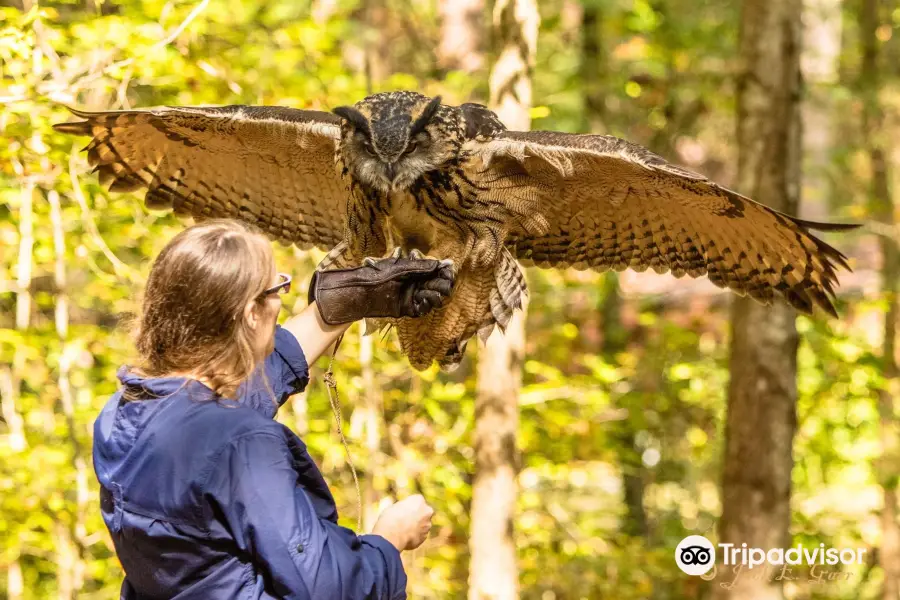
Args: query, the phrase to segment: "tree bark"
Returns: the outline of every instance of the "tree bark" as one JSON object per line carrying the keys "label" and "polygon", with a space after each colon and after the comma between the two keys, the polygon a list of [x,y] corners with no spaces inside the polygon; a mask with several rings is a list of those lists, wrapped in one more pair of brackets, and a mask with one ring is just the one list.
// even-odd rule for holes
{"label": "tree bark", "polygon": [[364,33],[364,66],[367,90],[366,94],[372,94],[375,90],[375,86],[386,80],[393,73],[392,56],[389,45],[391,36],[385,32],[390,28],[390,15],[385,0],[365,0],[363,4],[365,28]]}
{"label": "tree bark", "polygon": [[[524,308],[513,316],[505,334],[495,330],[479,353],[474,439],[475,465],[471,518],[469,600],[508,600],[518,597],[518,574],[514,536],[514,516],[517,488],[518,454],[516,440],[518,424],[518,398],[524,349]],[[529,128],[532,97],[531,80],[540,17],[535,0],[497,0],[493,12],[493,33],[500,52],[490,74],[490,104],[505,124],[512,129],[525,130]]]}
{"label": "tree bark", "polygon": [[363,507],[362,523],[364,531],[371,531],[379,515],[379,505],[383,492],[383,486],[378,485],[379,474],[383,472],[383,458],[381,450],[383,436],[382,429],[383,409],[379,389],[376,384],[375,373],[372,362],[373,356],[373,336],[360,334],[359,358],[361,367],[363,406],[354,410],[363,412],[362,418],[365,429],[365,445],[368,456],[368,475],[362,483],[363,493],[362,501]]}
{"label": "tree bark", "polygon": [[[605,123],[606,113],[606,82],[607,66],[603,50],[602,25],[602,12],[600,0],[584,0],[582,15],[581,40],[581,80],[584,91],[584,111],[583,120],[586,131],[592,133],[606,133],[607,127]],[[608,273],[615,276],[613,270]]]}
{"label": "tree bark", "polygon": [[437,54],[440,67],[449,70],[460,70],[470,74],[479,71],[485,64],[483,26],[486,8],[484,0],[440,0],[439,7],[441,36]]}
{"label": "tree bark", "polygon": [[88,468],[83,447],[79,439],[75,413],[75,403],[70,376],[71,366],[80,349],[68,343],[69,305],[67,290],[67,275],[65,255],[65,235],[59,193],[51,189],[47,194],[50,210],[54,252],[54,280],[57,291],[55,301],[55,329],[61,345],[57,382],[64,415],[72,448],[72,461],[76,478],[76,507],[73,526],[68,531],[60,523],[61,533],[57,536],[59,563],[59,598],[67,600],[76,596],[83,586],[85,575],[85,566],[81,552],[87,532],[86,518],[89,499]]}
{"label": "tree bark", "polygon": [[531,75],[534,62],[540,17],[535,0],[496,0],[493,11],[493,36],[499,53],[490,75],[490,105],[509,129],[526,130],[530,127],[530,110],[532,106],[532,92]]}
{"label": "tree bark", "polygon": [[[896,326],[898,315],[898,280],[900,276],[900,257],[896,240],[883,235],[880,240],[882,255],[882,294],[889,307],[885,315],[882,349],[882,362],[885,385],[877,391],[882,453],[877,465],[877,474],[883,490],[883,505],[881,515],[882,537],[878,556],[884,575],[881,597],[885,600],[897,600],[900,596],[900,531],[897,520],[898,515],[897,498],[898,461],[900,457],[895,401],[900,392],[900,377],[896,357]],[[877,30],[884,24],[889,25],[890,6],[877,0],[863,0],[859,16],[859,30],[862,47],[862,60],[859,90],[863,103],[863,137],[866,141],[871,170],[870,191],[871,211],[876,220],[888,226],[888,232],[895,226],[893,201],[890,188],[889,149],[883,109],[880,102],[882,45],[877,38]]]}
{"label": "tree bark", "polygon": [[803,47],[801,55],[801,67],[806,88],[802,105],[803,130],[804,190],[804,216],[811,219],[827,220],[828,201],[832,191],[828,172],[832,163],[836,123],[836,113],[833,98],[833,86],[838,82],[842,26],[841,0],[805,0],[803,27]]}
{"label": "tree bark", "polygon": [[[782,302],[767,308],[747,298],[735,299],[731,321],[730,378],[726,421],[724,469],[722,487],[723,512],[719,525],[720,542],[764,548],[789,547],[792,446],[796,428],[796,373],[798,338],[795,325],[795,311]],[[801,3],[776,0],[743,0],[739,48],[741,64],[737,92],[738,190],[790,215],[797,213],[800,181],[800,100],[801,86],[799,62],[801,19]],[[714,597],[745,600],[773,600],[783,598],[781,582],[745,577],[729,590],[716,585]]]}
{"label": "tree bark", "polygon": [[[19,252],[16,267],[16,282],[17,286],[15,320],[16,331],[24,331],[29,328],[32,308],[32,296],[30,291],[32,275],[34,238],[34,221],[33,204],[36,185],[31,181],[24,181],[22,185],[19,212]],[[14,352],[12,368],[9,374],[9,381],[0,382],[4,390],[3,397],[4,416],[10,415],[11,440],[13,449],[24,450],[27,444],[24,432],[24,422],[17,409],[17,401],[20,396],[21,382],[27,367],[25,355],[22,348],[17,348]],[[14,559],[8,565],[7,595],[10,600],[18,600],[24,597],[22,570],[18,559]]]}
{"label": "tree bark", "polygon": [[[606,117],[605,96],[607,67],[602,42],[602,13],[600,0],[584,0],[582,12],[580,73],[583,89],[583,126],[589,133],[606,133]],[[623,482],[623,499],[627,511],[621,527],[622,532],[632,536],[642,537],[647,534],[647,519],[643,504],[645,488],[644,469],[635,444],[635,428],[630,418],[611,425],[611,435],[616,441],[616,449]],[[617,354],[625,350],[628,332],[624,330],[621,315],[623,301],[620,290],[618,273],[610,270],[603,274],[603,295],[599,308],[602,331],[602,344],[601,351],[608,361],[615,362]]]}

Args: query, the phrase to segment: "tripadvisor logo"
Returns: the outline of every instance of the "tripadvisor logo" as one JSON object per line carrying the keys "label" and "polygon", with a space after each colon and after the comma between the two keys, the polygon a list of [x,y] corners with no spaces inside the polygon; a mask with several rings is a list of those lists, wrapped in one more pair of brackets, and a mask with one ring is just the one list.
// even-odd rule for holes
{"label": "tripadvisor logo", "polygon": [[[723,565],[739,577],[744,569],[752,570],[756,567],[780,567],[781,574],[778,579],[795,580],[790,566],[805,565],[810,567],[809,574],[810,580],[821,581],[848,578],[849,573],[827,568],[833,567],[865,564],[865,548],[829,548],[822,544],[817,547],[805,547],[802,543],[789,549],[773,548],[768,551],[743,544],[719,543],[718,548]],[[683,539],[678,545],[675,551],[676,564],[686,574],[696,576],[705,575],[716,567],[716,547],[705,537],[698,535],[692,535]],[[706,579],[715,578],[717,571],[713,571]]]}
{"label": "tripadvisor logo", "polygon": [[675,559],[678,566],[684,573],[695,576],[705,574],[715,566],[715,548],[712,543],[703,536],[696,535],[692,535],[683,539],[678,545],[675,552]]}

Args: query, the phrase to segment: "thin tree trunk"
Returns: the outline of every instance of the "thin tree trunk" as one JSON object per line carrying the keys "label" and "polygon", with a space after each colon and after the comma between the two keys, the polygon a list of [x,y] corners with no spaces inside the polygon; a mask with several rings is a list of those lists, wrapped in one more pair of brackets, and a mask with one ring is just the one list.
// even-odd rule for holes
{"label": "thin tree trunk", "polygon": [[534,62],[540,18],[535,0],[496,0],[493,11],[493,35],[500,53],[490,73],[490,105],[509,129],[526,130],[530,127],[530,111],[532,104],[531,70]]}
{"label": "thin tree trunk", "polygon": [[[34,241],[33,208],[33,201],[35,186],[33,182],[29,181],[22,184],[19,219],[19,252],[16,270],[17,278],[16,312],[15,323],[16,331],[26,331],[30,324],[32,300],[30,289],[31,285]],[[3,395],[4,414],[9,413],[12,417],[12,422],[17,428],[16,435],[12,436],[14,442],[24,449],[26,443],[22,418],[17,411],[17,403],[21,387],[21,381],[27,365],[24,353],[18,347],[14,352],[12,369],[9,375],[8,383],[2,381],[2,386],[5,391]],[[18,560],[12,560],[8,567],[7,595],[10,600],[20,600],[24,592],[21,566]]]}
{"label": "thin tree trunk", "polygon": [[30,290],[32,273],[34,239],[33,208],[33,198],[35,191],[35,184],[27,181],[22,188],[19,221],[19,251],[16,271],[18,294],[17,292],[15,325],[17,330],[24,330],[28,328],[30,321],[32,302],[32,298]]}
{"label": "thin tree trunk", "polygon": [[59,363],[58,384],[61,402],[71,444],[76,481],[76,508],[73,528],[57,538],[63,546],[58,553],[66,559],[60,562],[61,569],[70,571],[61,577],[59,597],[63,599],[73,598],[80,590],[84,583],[85,567],[81,554],[84,539],[87,534],[86,515],[89,498],[88,470],[84,450],[79,440],[75,417],[75,407],[69,374],[75,355],[81,350],[68,343],[69,310],[65,256],[65,239],[59,194],[54,189],[47,194],[49,204],[55,257],[54,270],[54,280],[56,289],[55,318],[56,332],[62,346]]}
{"label": "thin tree trunk", "polygon": [[[878,392],[882,453],[877,465],[878,477],[883,489],[883,505],[881,515],[882,539],[879,551],[879,561],[884,573],[882,600],[897,600],[900,596],[900,532],[898,528],[897,487],[899,450],[895,400],[900,393],[900,375],[896,359],[896,326],[898,315],[898,280],[900,276],[900,257],[896,241],[884,235],[881,239],[882,257],[883,296],[889,305],[885,315],[882,351],[883,372],[885,384]],[[890,14],[890,6],[877,0],[864,0],[861,7],[859,24],[862,53],[860,92],[863,102],[863,137],[866,141],[871,168],[870,197],[874,217],[892,229],[894,225],[894,203],[891,195],[888,159],[889,150],[883,110],[880,103],[881,80],[880,73],[881,44],[876,36],[876,32]]]}
{"label": "thin tree trunk", "polygon": [[17,453],[23,451],[27,445],[25,435],[24,420],[17,410],[18,391],[14,385],[14,378],[12,370],[3,364],[0,368],[0,406],[2,406],[2,416],[8,427],[8,437],[10,449]]}
{"label": "thin tree trunk", "polygon": [[[368,458],[368,469],[360,481],[362,512],[360,519],[364,531],[371,531],[379,514],[379,503],[386,491],[381,475],[384,462],[381,450],[384,438],[382,401],[373,365],[373,335],[363,335],[361,327],[359,339],[359,354],[362,382],[362,405],[353,410],[351,432],[363,432]],[[393,71],[390,49],[390,33],[388,29],[390,18],[389,6],[387,0],[364,0],[362,16],[365,25],[364,50],[364,71],[368,93],[372,93],[375,87],[389,77]],[[409,571],[409,556],[403,555],[403,561]]]}
{"label": "thin tree trunk", "polygon": [[21,600],[24,596],[24,578],[19,560],[14,560],[8,565],[7,582],[7,600]]}
{"label": "thin tree trunk", "polygon": [[76,596],[76,585],[74,573],[77,553],[72,542],[70,531],[64,523],[57,521],[54,528],[54,540],[56,563],[57,595],[58,600],[70,600]]}
{"label": "thin tree trunk", "polygon": [[310,11],[315,23],[321,25],[325,23],[337,12],[338,6],[338,0],[313,0],[311,11]]}
{"label": "thin tree trunk", "polygon": [[470,74],[477,72],[484,66],[484,36],[482,32],[486,9],[484,0],[439,0],[439,9],[441,28],[440,41],[437,53],[440,67],[450,70],[460,70]]}
{"label": "thin tree trunk", "polygon": [[[731,326],[730,379],[728,392],[722,496],[723,512],[719,525],[720,541],[764,549],[789,546],[792,446],[796,428],[796,373],[798,338],[794,310],[781,302],[771,307],[763,307],[746,297],[734,301]],[[743,0],[739,48],[741,63],[737,91],[739,163],[737,189],[785,213],[796,214],[800,183],[800,59],[801,3],[778,0]],[[773,600],[783,598],[781,581],[744,577],[731,590],[716,586],[713,597],[746,600]]]}
{"label": "thin tree trunk", "polygon": [[[636,443],[636,431],[630,414],[627,419],[611,425],[612,436],[616,441],[616,449],[623,482],[623,499],[626,509],[626,514],[621,530],[626,534],[637,537],[645,537],[648,532],[646,512],[643,505],[645,489],[644,467]],[[621,313],[623,300],[619,288],[617,273],[611,271],[604,274],[604,297],[600,307],[602,332],[602,351],[609,361],[615,361],[617,354],[625,350],[627,333],[622,322]]]}
{"label": "thin tree trunk", "polygon": [[835,123],[835,108],[832,100],[833,88],[837,81],[841,46],[841,29],[842,25],[841,0],[804,0],[803,37],[803,47],[801,57],[803,80],[807,87],[802,106],[803,128],[804,188],[806,192],[804,204],[804,216],[813,219],[826,220],[828,201],[832,188],[828,175],[834,148]]}
{"label": "thin tree trunk", "polygon": [[381,402],[375,380],[375,374],[372,363],[373,353],[373,336],[361,334],[359,356],[360,360],[363,391],[363,413],[362,417],[365,434],[365,446],[367,451],[369,464],[368,475],[362,483],[363,489],[363,512],[362,519],[364,531],[371,531],[379,514],[379,501],[383,490],[379,490],[377,479],[382,470],[381,442],[382,438],[382,413]]}
{"label": "thin tree trunk", "polygon": [[301,438],[307,434],[309,429],[308,420],[308,389],[305,390],[291,397],[290,402],[294,425],[293,429]]}
{"label": "thin tree trunk", "polygon": [[584,90],[584,128],[591,133],[605,133],[607,129],[605,122],[606,112],[606,82],[607,66],[603,50],[602,27],[602,13],[600,0],[584,0],[582,15],[581,42],[582,47],[580,77]]}
{"label": "thin tree trunk", "polygon": [[367,94],[372,94],[375,90],[375,86],[384,81],[393,73],[392,56],[390,49],[390,16],[385,0],[364,0],[364,18],[366,26],[364,36],[364,65],[367,89]]}
{"label": "thin tree trunk", "polygon": [[[583,119],[585,129],[591,133],[606,133],[605,116],[606,61],[602,46],[602,13],[600,0],[585,0],[582,13],[581,44],[582,48],[580,69],[583,91]],[[641,459],[635,445],[635,430],[630,418],[612,425],[612,434],[616,442],[619,464],[622,471],[624,501],[627,513],[621,529],[626,533],[633,536],[643,536],[647,534],[647,521],[643,503],[645,486]],[[621,319],[622,301],[618,273],[610,269],[603,276],[603,299],[599,307],[602,331],[602,351],[609,361],[615,361],[615,355],[625,350],[626,336]]]}
{"label": "thin tree trunk", "polygon": [[[469,600],[506,600],[518,597],[518,574],[514,536],[514,516],[517,487],[518,454],[516,439],[518,424],[518,398],[524,349],[524,308],[514,315],[504,335],[495,330],[479,353],[474,442],[475,450],[475,470],[471,516]],[[490,75],[490,104],[509,128],[524,130],[529,129],[532,98],[531,79],[540,17],[535,0],[497,0],[493,12],[493,32],[500,53]]]}

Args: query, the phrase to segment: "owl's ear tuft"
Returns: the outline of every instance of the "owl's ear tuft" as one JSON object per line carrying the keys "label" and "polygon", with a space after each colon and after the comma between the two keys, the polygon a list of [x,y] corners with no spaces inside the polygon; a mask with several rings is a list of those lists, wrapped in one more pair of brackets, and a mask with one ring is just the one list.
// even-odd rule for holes
{"label": "owl's ear tuft", "polygon": [[409,137],[411,138],[423,131],[434,116],[441,104],[441,97],[436,95],[426,106],[410,128]]}
{"label": "owl's ear tuft", "polygon": [[466,103],[459,106],[463,116],[466,128],[466,139],[492,138],[506,129],[495,113],[483,105],[475,103]]}
{"label": "owl's ear tuft", "polygon": [[357,130],[363,133],[369,138],[370,135],[369,123],[365,116],[355,108],[348,106],[342,106],[334,109],[332,112],[348,122]]}

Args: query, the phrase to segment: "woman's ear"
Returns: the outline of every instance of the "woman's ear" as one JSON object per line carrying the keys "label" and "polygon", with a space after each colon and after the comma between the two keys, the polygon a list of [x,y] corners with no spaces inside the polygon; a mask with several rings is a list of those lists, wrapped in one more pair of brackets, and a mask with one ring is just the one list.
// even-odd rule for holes
{"label": "woman's ear", "polygon": [[261,313],[262,307],[255,299],[247,303],[244,310],[244,319],[251,329],[251,330],[256,331],[260,326],[262,315]]}

